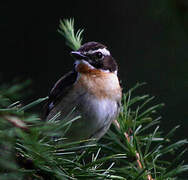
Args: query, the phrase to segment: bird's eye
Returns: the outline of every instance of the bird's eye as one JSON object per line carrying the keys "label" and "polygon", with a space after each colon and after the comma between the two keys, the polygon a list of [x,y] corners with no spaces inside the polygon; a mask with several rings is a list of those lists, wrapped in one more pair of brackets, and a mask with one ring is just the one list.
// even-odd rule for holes
{"label": "bird's eye", "polygon": [[101,52],[97,52],[96,55],[97,58],[100,59],[104,56],[103,55]]}

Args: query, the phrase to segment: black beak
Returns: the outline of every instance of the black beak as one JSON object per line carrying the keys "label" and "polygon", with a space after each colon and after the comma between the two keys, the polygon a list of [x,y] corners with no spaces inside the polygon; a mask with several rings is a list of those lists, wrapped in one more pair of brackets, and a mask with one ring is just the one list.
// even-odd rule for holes
{"label": "black beak", "polygon": [[71,51],[71,53],[70,53],[76,60],[80,60],[84,59],[84,60],[88,59],[88,57],[82,53],[78,51]]}

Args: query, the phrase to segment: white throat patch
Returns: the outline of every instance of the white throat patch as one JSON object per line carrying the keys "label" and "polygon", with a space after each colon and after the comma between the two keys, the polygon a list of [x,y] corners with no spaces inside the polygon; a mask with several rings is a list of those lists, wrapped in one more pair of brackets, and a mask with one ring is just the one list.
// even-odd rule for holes
{"label": "white throat patch", "polygon": [[110,52],[105,48],[101,48],[103,49],[93,50],[88,51],[89,54],[94,54],[92,53],[100,52],[105,56],[110,56]]}
{"label": "white throat patch", "polygon": [[[75,65],[75,69],[77,69],[77,68],[80,63],[84,63],[85,64],[92,69],[96,69],[96,68],[86,61],[84,60],[76,60],[74,64]],[[111,71],[107,70],[99,69],[102,71],[106,73],[109,73]],[[117,71],[115,71],[116,76],[117,75]]]}
{"label": "white throat patch", "polygon": [[88,66],[92,69],[95,69],[95,67],[94,67],[86,61],[84,60],[76,60],[74,64],[76,69],[77,69],[78,65],[82,63],[86,64]]}

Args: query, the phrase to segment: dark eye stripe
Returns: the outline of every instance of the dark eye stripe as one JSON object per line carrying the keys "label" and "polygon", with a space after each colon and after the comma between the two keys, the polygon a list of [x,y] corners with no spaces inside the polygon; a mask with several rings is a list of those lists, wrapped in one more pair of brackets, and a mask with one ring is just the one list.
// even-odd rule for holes
{"label": "dark eye stripe", "polygon": [[92,54],[87,54],[87,56],[91,59],[96,60],[101,59],[104,55],[100,52],[96,52]]}
{"label": "dark eye stripe", "polygon": [[97,58],[100,59],[104,56],[103,55],[101,52],[97,52],[96,55]]}

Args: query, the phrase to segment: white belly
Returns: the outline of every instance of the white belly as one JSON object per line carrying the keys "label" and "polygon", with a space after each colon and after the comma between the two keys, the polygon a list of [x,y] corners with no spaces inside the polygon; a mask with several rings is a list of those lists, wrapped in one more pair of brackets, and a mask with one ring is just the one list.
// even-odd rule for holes
{"label": "white belly", "polygon": [[78,113],[82,117],[73,123],[69,133],[68,134],[69,137],[72,137],[72,139],[81,139],[96,138],[98,139],[105,134],[109,127],[111,123],[116,117],[118,113],[118,107],[117,102],[112,100],[106,99],[102,99],[100,100],[96,98],[91,98],[86,95],[83,99],[82,103],[77,106],[78,110],[76,114]]}
{"label": "white belly", "polygon": [[103,126],[107,125],[111,120],[113,117],[114,119],[117,113],[117,102],[107,99],[100,99],[102,100],[95,99],[91,99],[93,100],[89,102],[85,105],[85,109],[87,109],[87,112],[86,117],[88,117],[89,122],[92,127],[92,128],[96,129]]}

